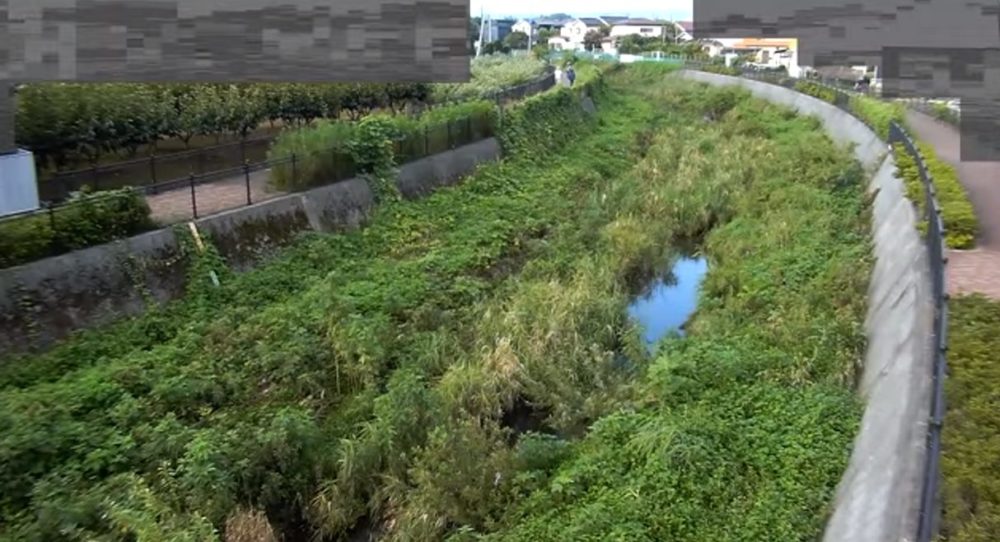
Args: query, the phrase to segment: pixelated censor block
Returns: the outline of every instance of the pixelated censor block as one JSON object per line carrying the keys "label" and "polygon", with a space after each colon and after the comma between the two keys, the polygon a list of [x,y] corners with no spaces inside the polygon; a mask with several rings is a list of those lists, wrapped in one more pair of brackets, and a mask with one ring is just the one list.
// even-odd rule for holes
{"label": "pixelated censor block", "polygon": [[237,81],[332,82],[345,81],[394,82],[461,82],[469,79],[468,31],[469,0],[0,0],[0,80],[19,82],[63,80],[70,81]]}
{"label": "pixelated censor block", "polygon": [[867,0],[862,2],[842,0],[698,0],[694,2],[694,29],[696,38],[786,37],[799,39],[799,65],[818,67],[856,65],[879,66],[885,97],[959,98],[961,104],[962,160],[1000,161],[1000,117],[988,117],[1000,109],[1000,66],[996,61],[1000,45],[1000,10],[996,1],[934,0]]}

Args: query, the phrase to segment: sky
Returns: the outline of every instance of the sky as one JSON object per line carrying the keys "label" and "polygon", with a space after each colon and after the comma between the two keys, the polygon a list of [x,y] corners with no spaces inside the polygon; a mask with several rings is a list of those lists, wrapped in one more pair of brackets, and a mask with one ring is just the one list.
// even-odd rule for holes
{"label": "sky", "polygon": [[677,20],[690,20],[692,16],[692,0],[620,0],[616,3],[603,0],[470,0],[471,12],[472,16],[478,16],[481,10],[495,18],[507,16],[514,17],[530,17],[561,12],[576,16],[619,15],[637,17],[660,17]]}

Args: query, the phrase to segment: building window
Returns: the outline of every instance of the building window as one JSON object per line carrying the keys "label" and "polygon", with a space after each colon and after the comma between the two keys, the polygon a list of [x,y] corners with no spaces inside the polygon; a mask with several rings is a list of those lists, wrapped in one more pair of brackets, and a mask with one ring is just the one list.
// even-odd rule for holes
{"label": "building window", "polygon": [[653,32],[653,28],[646,27],[642,27],[641,29],[640,27],[640,33],[651,33]]}

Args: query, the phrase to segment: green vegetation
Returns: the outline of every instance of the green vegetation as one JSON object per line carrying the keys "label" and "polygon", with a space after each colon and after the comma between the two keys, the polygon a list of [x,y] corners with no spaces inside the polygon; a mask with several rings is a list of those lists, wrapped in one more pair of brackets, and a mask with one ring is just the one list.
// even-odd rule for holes
{"label": "green vegetation", "polygon": [[930,104],[930,113],[937,119],[957,126],[960,120],[958,113],[950,108],[946,103],[936,102]]}
{"label": "green vegetation", "polygon": [[949,341],[948,363],[949,374],[946,384],[947,413],[943,428],[942,474],[943,478],[942,501],[943,512],[942,539],[951,542],[990,542],[996,540],[1000,527],[1000,479],[997,474],[1000,457],[1000,435],[996,414],[1000,408],[1000,361],[996,355],[1000,350],[1000,303],[980,296],[963,296],[950,300]]}
{"label": "green vegetation", "polygon": [[438,83],[432,85],[431,97],[436,102],[489,98],[493,94],[505,89],[538,79],[545,69],[545,62],[530,55],[511,56],[499,54],[475,57],[471,62],[471,80],[467,83],[454,84]]}
{"label": "green vegetation", "polygon": [[[478,533],[505,539],[576,539],[807,540],[815,537],[825,505],[846,463],[859,411],[849,388],[863,347],[860,328],[869,260],[861,173],[818,129],[818,123],[754,101],[737,89],[709,89],[665,77],[664,66],[645,63],[605,75],[581,67],[580,88],[552,90],[511,108],[498,129],[507,154],[503,161],[482,166],[462,183],[415,202],[386,198],[362,230],[336,235],[311,234],[254,272],[227,274],[215,255],[195,256],[192,278],[216,268],[223,285],[193,279],[186,299],[107,329],[82,334],[45,354],[12,357],[0,363],[0,538],[22,540],[208,540],[244,536],[342,537],[369,523],[388,540],[470,539]],[[677,255],[672,247],[702,242],[713,265],[688,339],[668,340],[651,361],[624,311],[632,296]],[[375,165],[385,162],[385,118],[366,128]],[[511,417],[527,409],[538,430],[517,435]],[[599,105],[595,116],[583,113],[577,93],[585,89]],[[618,353],[632,361],[629,368],[613,362]]]}
{"label": "green vegetation", "polygon": [[130,236],[153,229],[155,225],[150,217],[150,210],[142,195],[129,189],[92,193],[80,193],[68,200],[66,205],[50,212],[8,219],[0,222],[0,268],[9,267]]}
{"label": "green vegetation", "polygon": [[[934,181],[939,203],[942,210],[942,219],[946,233],[946,243],[949,248],[966,249],[974,246],[979,227],[973,208],[953,166],[938,157],[931,146],[917,140],[916,142]],[[870,126],[884,139],[888,138],[889,124],[894,121],[906,127],[906,115],[905,106],[898,102],[888,102],[864,96],[851,96],[850,105],[853,112]],[[895,157],[900,174],[907,186],[908,194],[923,212],[924,207],[923,188],[915,161],[906,154],[904,147],[896,146]]]}
{"label": "green vegetation", "polygon": [[824,85],[812,81],[800,80],[795,83],[794,87],[797,91],[817,98],[832,104],[836,102],[836,91]]}
{"label": "green vegetation", "polygon": [[427,101],[431,87],[424,84],[244,84],[237,85],[207,84],[37,83],[19,89],[16,114],[18,144],[32,150],[38,158],[40,167],[62,167],[74,163],[97,163],[103,156],[111,154],[134,156],[142,146],[151,149],[163,138],[175,138],[187,143],[196,136],[225,136],[245,137],[265,121],[282,122],[286,125],[302,125],[324,117],[338,118],[341,114],[357,118],[375,109],[401,110],[407,103]]}
{"label": "green vegetation", "polygon": [[[647,213],[633,211],[619,220],[661,228],[675,242],[714,223],[704,242],[711,265],[688,339],[664,343],[629,403],[597,421],[583,440],[564,449],[533,451],[547,484],[517,505],[486,540],[675,540],[815,540],[822,528],[825,509],[846,464],[860,409],[850,391],[864,348],[861,328],[869,262],[862,175],[817,132],[816,123],[740,98],[716,126],[676,123],[655,142],[631,179],[611,182],[607,193],[642,197],[623,186],[651,186],[643,204]],[[702,111],[726,96],[706,91]],[[690,105],[671,104],[670,108],[691,111]]]}
{"label": "green vegetation", "polygon": [[195,139],[210,135],[218,142],[222,137],[245,138],[266,123],[296,127],[310,124],[317,119],[358,119],[374,111],[398,113],[409,105],[484,98],[507,88],[538,79],[546,64],[529,56],[513,57],[497,55],[472,61],[472,81],[461,84],[237,84],[212,84],[36,83],[22,86],[18,92],[16,117],[18,144],[33,151],[43,169],[77,167],[82,164],[95,164],[106,158],[135,157],[142,148],[152,153],[157,144],[168,139],[180,140],[186,145]]}
{"label": "green vegetation", "polygon": [[[932,146],[919,141],[917,145],[933,180],[939,204],[942,210],[942,219],[945,229],[945,241],[949,248],[966,249],[974,246],[979,227],[973,206],[959,180],[955,169],[937,157]],[[908,196],[917,206],[921,214],[921,229],[926,228],[925,209],[926,203],[923,183],[916,162],[901,144],[897,144],[895,150],[897,169],[907,188]]]}

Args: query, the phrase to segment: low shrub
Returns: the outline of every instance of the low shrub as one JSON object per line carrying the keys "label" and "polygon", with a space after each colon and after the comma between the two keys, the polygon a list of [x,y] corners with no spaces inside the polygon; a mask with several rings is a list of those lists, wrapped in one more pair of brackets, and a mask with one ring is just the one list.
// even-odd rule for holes
{"label": "low shrub", "polygon": [[850,98],[849,106],[852,112],[867,124],[884,140],[888,138],[890,124],[894,121],[902,125],[906,126],[905,113],[905,106],[897,102],[886,102],[875,98],[859,95],[855,95]]}
{"label": "low shrub", "polygon": [[942,434],[942,539],[951,542],[993,542],[1000,531],[1000,479],[997,475],[1000,455],[1000,434],[996,414],[1000,409],[1000,337],[1000,302],[976,295],[958,297],[950,300],[948,378],[945,382],[947,411]]}
{"label": "low shrub", "polygon": [[960,120],[958,113],[949,107],[947,104],[939,102],[930,103],[930,112],[935,118],[954,125],[958,125]]}
{"label": "low shrub", "polygon": [[836,91],[818,83],[811,81],[798,80],[793,87],[799,92],[815,97],[831,104],[836,102]]}
{"label": "low shrub", "polygon": [[[922,142],[916,143],[933,180],[945,230],[945,240],[948,247],[956,249],[968,249],[974,246],[979,226],[973,207],[959,180],[955,168],[938,157],[932,146]],[[896,144],[894,153],[897,166],[897,171],[907,188],[907,195],[919,209],[921,231],[926,231],[926,222],[924,218],[926,211],[924,187],[915,161],[901,144]]]}
{"label": "low shrub", "polygon": [[738,76],[742,73],[738,68],[731,66],[726,66],[722,64],[709,64],[700,68],[700,70],[712,73],[716,73],[725,75]]}
{"label": "low shrub", "polygon": [[116,190],[77,194],[49,213],[41,213],[0,221],[0,267],[9,267],[131,236],[155,228],[148,205],[142,195],[130,188]]}

